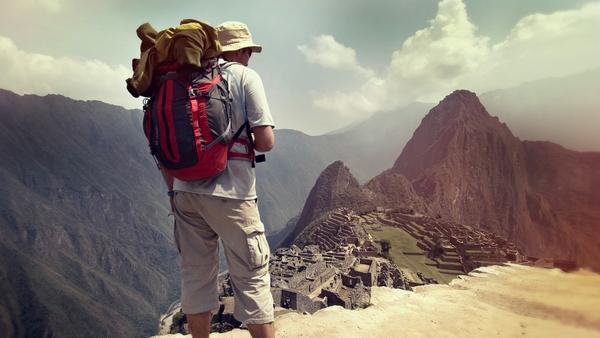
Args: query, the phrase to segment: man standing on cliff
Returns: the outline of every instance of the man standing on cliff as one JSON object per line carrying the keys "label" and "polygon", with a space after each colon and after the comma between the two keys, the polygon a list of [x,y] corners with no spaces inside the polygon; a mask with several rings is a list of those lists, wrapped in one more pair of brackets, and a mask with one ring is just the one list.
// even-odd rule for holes
{"label": "man standing on cliff", "polygon": [[[273,299],[270,290],[270,279],[268,264],[270,252],[258,211],[255,184],[255,173],[252,162],[242,158],[231,158],[223,174],[203,181],[183,181],[167,177],[175,219],[175,238],[182,257],[182,310],[186,315],[193,338],[209,337],[212,316],[219,308],[217,285],[217,278],[219,270],[219,237],[222,241],[235,299],[234,317],[245,324],[253,337],[274,337]],[[261,152],[270,151],[274,144],[273,122],[260,76],[247,66],[252,53],[261,53],[262,47],[253,43],[250,31],[245,24],[238,22],[224,22],[216,28],[222,48],[222,57],[226,62],[222,62],[223,75],[227,81],[233,98],[232,130],[238,130],[247,120],[254,140],[254,149]],[[252,136],[241,133],[242,140]]]}

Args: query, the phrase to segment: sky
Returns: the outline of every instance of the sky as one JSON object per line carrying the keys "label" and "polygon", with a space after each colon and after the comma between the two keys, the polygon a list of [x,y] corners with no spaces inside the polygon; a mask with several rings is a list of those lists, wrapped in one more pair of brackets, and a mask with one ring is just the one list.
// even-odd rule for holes
{"label": "sky", "polygon": [[131,76],[131,59],[139,56],[139,41],[134,30],[142,23],[149,22],[158,30],[177,25],[181,19],[194,18],[215,26],[224,21],[234,20],[248,23],[256,43],[263,45],[263,52],[252,56],[250,64],[262,77],[277,128],[296,129],[312,135],[322,134],[366,118],[376,112],[393,110],[415,101],[437,102],[455,89],[468,89],[480,93],[545,78],[569,75],[600,67],[600,1],[578,0],[374,0],[370,1],[348,0],[203,1],[113,0],[95,1],[73,0],[0,0],[0,87],[22,94],[60,94],[77,99],[94,99],[131,108],[141,108],[141,99],[133,99],[125,90],[125,79]]}

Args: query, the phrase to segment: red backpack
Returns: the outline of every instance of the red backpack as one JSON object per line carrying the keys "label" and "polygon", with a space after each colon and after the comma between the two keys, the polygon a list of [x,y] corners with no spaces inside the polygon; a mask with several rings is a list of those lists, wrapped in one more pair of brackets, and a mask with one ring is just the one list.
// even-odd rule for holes
{"label": "red backpack", "polygon": [[[152,95],[144,104],[144,130],[153,156],[169,174],[183,181],[203,180],[220,174],[226,167],[228,159],[232,157],[248,159],[254,167],[255,157],[248,120],[235,133],[232,129],[232,98],[226,81],[222,75],[222,66],[218,64],[217,59],[212,59],[202,68],[186,69],[177,65],[164,65],[158,68],[158,76],[153,87]],[[247,153],[234,152],[231,149],[234,143],[244,144]],[[248,140],[238,138],[245,128],[248,134]]]}

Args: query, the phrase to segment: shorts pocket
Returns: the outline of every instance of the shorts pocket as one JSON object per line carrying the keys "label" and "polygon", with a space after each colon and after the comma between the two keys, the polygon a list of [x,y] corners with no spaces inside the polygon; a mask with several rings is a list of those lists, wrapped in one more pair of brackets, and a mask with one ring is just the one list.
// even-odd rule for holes
{"label": "shorts pocket", "polygon": [[264,231],[257,230],[247,234],[247,242],[249,250],[249,264],[251,269],[253,270],[261,268],[267,265],[269,261],[270,251],[268,243]]}
{"label": "shorts pocket", "polygon": [[268,265],[270,253],[269,245],[266,239],[264,224],[261,222],[257,206],[254,200],[243,201],[240,208],[243,214],[242,229],[246,238],[249,255],[247,263],[251,270],[257,270]]}

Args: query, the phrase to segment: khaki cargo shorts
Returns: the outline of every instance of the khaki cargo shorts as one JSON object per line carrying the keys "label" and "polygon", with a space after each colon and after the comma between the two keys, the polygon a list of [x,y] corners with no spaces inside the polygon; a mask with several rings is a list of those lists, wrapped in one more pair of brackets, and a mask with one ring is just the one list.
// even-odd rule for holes
{"label": "khaki cargo shorts", "polygon": [[270,252],[255,200],[237,200],[177,191],[174,198],[175,232],[175,240],[181,255],[182,287],[181,299],[183,313],[194,314],[209,311],[215,312],[219,309],[217,280],[219,263],[219,249],[218,238],[222,241],[231,279],[235,302],[234,317],[245,324],[260,324],[274,322],[273,301],[270,289],[270,278],[268,266]]}

